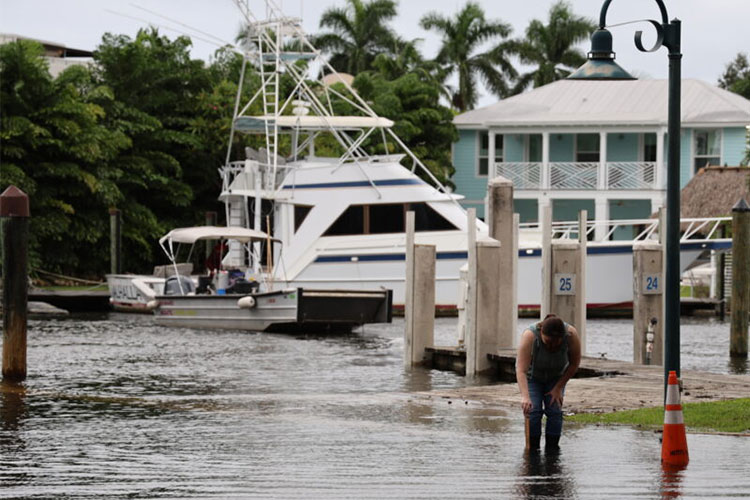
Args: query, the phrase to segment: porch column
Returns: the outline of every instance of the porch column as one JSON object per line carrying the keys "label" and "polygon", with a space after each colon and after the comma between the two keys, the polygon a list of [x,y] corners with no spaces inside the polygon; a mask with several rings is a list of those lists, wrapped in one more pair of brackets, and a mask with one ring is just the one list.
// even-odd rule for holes
{"label": "porch column", "polygon": [[[487,177],[488,181],[496,176],[495,169],[495,132],[490,128],[488,131],[488,172]],[[487,217],[487,213],[485,208],[485,218]]]}
{"label": "porch column", "polygon": [[[550,168],[549,163],[550,153],[549,155],[550,141],[550,133],[546,131],[542,133],[542,160],[541,183],[541,190],[549,189],[550,182],[549,175],[549,170]],[[539,220],[541,221],[541,211]]]}
{"label": "porch column", "polygon": [[656,158],[655,183],[654,188],[660,190],[665,190],[666,188],[665,182],[666,180],[664,158],[664,131],[662,127],[656,130]]}
{"label": "porch column", "polygon": [[597,189],[602,190],[607,189],[607,181],[606,177],[607,167],[607,133],[602,131],[600,134],[600,150],[599,167],[597,183]]}
{"label": "porch column", "polygon": [[603,240],[609,228],[604,222],[609,220],[609,207],[608,198],[605,196],[597,196],[595,199],[595,224],[594,237],[597,242]]}

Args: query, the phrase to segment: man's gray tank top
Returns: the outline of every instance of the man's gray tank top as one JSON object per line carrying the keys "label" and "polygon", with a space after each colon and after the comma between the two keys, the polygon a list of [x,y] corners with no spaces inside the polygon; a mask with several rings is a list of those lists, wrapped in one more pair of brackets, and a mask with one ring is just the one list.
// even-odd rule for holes
{"label": "man's gray tank top", "polygon": [[535,323],[526,328],[534,333],[534,341],[532,347],[531,363],[527,372],[528,377],[541,382],[547,382],[559,378],[565,371],[569,364],[569,358],[568,353],[570,333],[568,331],[568,323],[564,324],[566,331],[563,341],[559,349],[555,352],[548,351],[542,341],[539,323]]}

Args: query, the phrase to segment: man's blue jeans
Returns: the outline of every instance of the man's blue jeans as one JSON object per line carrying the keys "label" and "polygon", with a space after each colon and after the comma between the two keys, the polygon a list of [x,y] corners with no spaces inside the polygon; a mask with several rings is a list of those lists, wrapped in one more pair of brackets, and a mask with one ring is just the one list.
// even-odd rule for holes
{"label": "man's blue jeans", "polygon": [[529,377],[528,382],[529,394],[532,404],[532,408],[529,414],[529,432],[530,436],[541,436],[541,423],[543,414],[547,416],[545,434],[553,436],[560,436],[562,431],[562,422],[563,420],[562,409],[558,404],[551,405],[551,396],[545,394],[552,390],[558,380],[558,378],[548,382],[541,382]]}

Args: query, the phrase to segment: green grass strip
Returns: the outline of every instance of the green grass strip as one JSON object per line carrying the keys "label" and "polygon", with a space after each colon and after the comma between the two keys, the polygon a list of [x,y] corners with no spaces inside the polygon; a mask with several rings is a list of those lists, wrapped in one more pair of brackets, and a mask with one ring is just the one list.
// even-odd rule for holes
{"label": "green grass strip", "polygon": [[[704,431],[738,433],[750,433],[750,397],[732,400],[683,404],[683,415],[687,430]],[[647,408],[602,414],[582,413],[566,417],[566,421],[582,423],[631,425],[656,429],[663,427],[664,412],[662,407]]]}

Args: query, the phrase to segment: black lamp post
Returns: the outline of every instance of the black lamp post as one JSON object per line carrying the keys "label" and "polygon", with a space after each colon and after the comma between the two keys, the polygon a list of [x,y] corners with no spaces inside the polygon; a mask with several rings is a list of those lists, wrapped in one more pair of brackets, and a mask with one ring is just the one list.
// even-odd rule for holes
{"label": "black lamp post", "polygon": [[[679,265],[680,255],[680,133],[681,61],[682,55],[680,50],[681,28],[681,20],[675,19],[669,22],[666,8],[662,0],[656,0],[661,14],[661,23],[653,20],[648,20],[656,29],[657,39],[652,49],[645,49],[642,43],[642,31],[635,32],[635,45],[641,52],[654,52],[664,45],[668,50],[669,64],[668,113],[667,201],[665,308],[665,357],[664,362],[665,384],[670,370],[676,371],[680,375],[680,302],[679,291],[680,269]],[[606,28],[606,14],[612,0],[605,0],[600,13],[599,27],[592,36],[592,51],[588,54],[589,60],[568,78],[583,80],[623,80],[634,78],[614,62],[614,54],[612,50],[612,36]]]}

